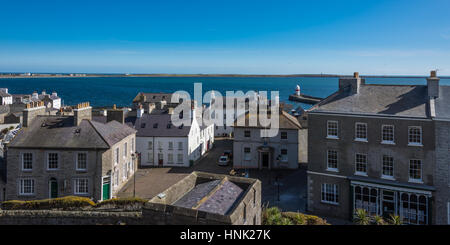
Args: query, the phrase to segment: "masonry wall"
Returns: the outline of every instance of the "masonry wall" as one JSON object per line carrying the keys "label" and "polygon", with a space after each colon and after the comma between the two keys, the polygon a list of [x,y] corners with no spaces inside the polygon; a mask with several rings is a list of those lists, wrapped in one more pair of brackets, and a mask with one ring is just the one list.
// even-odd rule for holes
{"label": "masonry wall", "polygon": [[434,176],[436,191],[435,204],[435,210],[436,214],[435,223],[441,225],[450,224],[450,165],[450,122],[444,121],[435,121],[436,135],[436,166]]}
{"label": "masonry wall", "polygon": [[[75,195],[74,190],[74,182],[76,178],[88,178],[89,194],[83,196],[99,200],[100,196],[100,190],[96,176],[99,172],[101,168],[101,159],[103,151],[76,151],[68,150],[62,151],[34,149],[27,149],[9,148],[7,156],[7,169],[6,200],[22,200],[45,199],[50,197],[49,188],[49,183],[52,178],[56,179],[58,186],[58,197],[71,195]],[[35,193],[32,195],[19,195],[19,184],[21,178],[30,178],[35,180]],[[47,154],[51,152],[57,152],[59,155],[58,170],[47,170]],[[76,170],[76,153],[81,152],[87,153],[87,170]],[[32,170],[22,170],[22,157],[23,153],[32,153],[33,157],[33,166]]]}
{"label": "masonry wall", "polygon": [[[323,215],[334,215],[338,208],[343,213],[342,218],[349,218],[350,203],[348,198],[343,195],[350,193],[348,181],[339,180],[339,178],[355,175],[355,153],[368,154],[367,179],[380,179],[382,174],[382,155],[390,155],[394,157],[394,180],[388,180],[397,183],[409,184],[409,159],[421,159],[423,164],[422,173],[423,185],[433,186],[435,182],[434,175],[435,150],[434,123],[430,120],[410,120],[394,118],[367,117],[328,115],[309,113],[308,130],[308,211],[321,213]],[[339,204],[340,208],[332,207],[328,204],[320,202],[321,183],[339,184],[341,197]],[[408,126],[422,126],[422,146],[408,146]],[[394,125],[394,135],[395,145],[381,144],[381,130],[383,124]],[[355,142],[355,122],[367,123],[368,142]],[[327,150],[336,150],[338,154],[338,171],[327,170]],[[338,121],[339,139],[327,139],[327,120]]]}
{"label": "masonry wall", "polygon": [[[260,136],[260,128],[253,128],[235,127],[234,131],[233,152],[233,166],[236,168],[259,168],[259,161],[260,163],[258,148],[264,145],[264,140]],[[299,130],[286,130],[280,129],[278,135],[274,137],[266,139],[268,146],[273,148],[272,157],[270,160],[271,168],[285,168],[294,169],[298,168],[299,160]],[[276,159],[281,153],[281,149],[287,149],[288,159],[288,163]],[[244,148],[249,146],[251,158],[250,160],[245,160]],[[281,132],[287,132],[287,139],[281,139]],[[250,131],[250,137],[245,137],[245,131]]]}

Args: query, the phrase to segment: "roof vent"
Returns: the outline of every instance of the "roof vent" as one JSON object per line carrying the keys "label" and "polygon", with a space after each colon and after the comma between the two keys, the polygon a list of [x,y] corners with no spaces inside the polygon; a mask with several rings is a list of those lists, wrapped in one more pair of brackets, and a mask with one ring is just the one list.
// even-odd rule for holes
{"label": "roof vent", "polygon": [[74,130],[74,134],[80,134],[81,132],[81,128],[78,128]]}
{"label": "roof vent", "polygon": [[184,126],[184,124],[181,124],[179,127],[179,129],[182,129]]}

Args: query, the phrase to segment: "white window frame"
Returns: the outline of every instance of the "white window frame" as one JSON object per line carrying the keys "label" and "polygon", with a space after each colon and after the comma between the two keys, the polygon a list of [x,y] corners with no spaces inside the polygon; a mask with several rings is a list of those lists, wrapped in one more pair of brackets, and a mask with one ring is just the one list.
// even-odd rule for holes
{"label": "white window frame", "polygon": [[[339,122],[337,121],[332,120],[328,120],[327,123],[327,139],[339,139]],[[330,131],[335,129],[331,129],[330,126],[331,123],[335,123],[336,125],[336,135],[334,135],[330,134]]]}
{"label": "white window frame", "polygon": [[[339,186],[336,184],[322,183],[321,188],[321,202],[324,203],[328,204],[339,205],[339,201],[340,197],[339,192]],[[331,194],[333,196],[333,200],[332,201],[328,200],[326,200],[326,195],[329,194]],[[328,190],[331,190],[331,192],[329,193],[328,192]],[[324,197],[324,192],[325,194],[325,200]],[[327,187],[331,187],[332,188],[327,188]]]}
{"label": "white window frame", "polygon": [[154,163],[154,156],[153,152],[148,152],[147,157],[147,163]]}
{"label": "white window frame", "polygon": [[118,146],[114,151],[114,165],[117,165],[119,163],[120,157],[120,149]]}
{"label": "white window frame", "polygon": [[[288,149],[284,148],[282,149],[280,149],[281,162],[288,162]],[[282,151],[286,151],[286,154],[282,154]]]}
{"label": "white window frame", "polygon": [[[51,171],[58,170],[60,166],[60,154],[57,152],[47,152],[46,155],[46,163],[47,167],[46,165],[48,171]],[[57,156],[57,168],[50,168],[50,154],[56,154]]]}
{"label": "white window frame", "polygon": [[[34,158],[34,154],[31,152],[25,152],[21,154],[22,160],[22,171],[27,172],[32,171],[33,169]],[[24,159],[25,154],[31,154],[31,168],[24,168],[25,164],[25,157]]]}
{"label": "white window frame", "polygon": [[[31,178],[21,178],[17,181],[19,181],[19,195],[22,196],[30,196],[35,195],[35,179]],[[24,181],[25,181],[27,180],[31,181],[31,186],[32,192],[28,193],[24,192]]]}
{"label": "white window frame", "polygon": [[[355,141],[364,142],[368,142],[368,127],[367,123],[357,122],[355,124]],[[358,126],[365,126],[365,136],[367,137],[363,138],[358,137]]]}
{"label": "white window frame", "polygon": [[[423,146],[423,134],[422,127],[420,126],[409,126],[408,129],[408,146]],[[419,129],[420,135],[420,142],[411,142],[410,139],[410,130],[413,129]]]}
{"label": "white window frame", "polygon": [[122,167],[123,168],[122,171],[123,171],[122,176],[122,180],[124,181],[128,179],[128,168],[127,163],[124,163]]}
{"label": "white window frame", "polygon": [[128,155],[128,142],[125,142],[124,145],[123,154],[124,152],[123,157],[125,159],[126,159]]}
{"label": "white window frame", "polygon": [[[390,155],[382,155],[382,159],[381,174],[381,178],[391,180],[395,180],[395,164],[394,157]],[[393,158],[392,159],[392,175],[385,175],[384,173],[384,169],[385,157]]]}
{"label": "white window frame", "polygon": [[[250,161],[252,157],[251,156],[251,149],[250,147],[245,147],[243,148],[244,154],[244,160],[246,161]],[[245,152],[245,150],[248,148],[249,150],[249,152]]]}
{"label": "white window frame", "polygon": [[147,148],[149,150],[153,150],[153,141],[148,141]]}
{"label": "white window frame", "polygon": [[167,163],[169,164],[173,164],[174,162],[174,158],[173,153],[168,153],[167,156]]}
{"label": "white window frame", "polygon": [[[368,156],[367,154],[359,153],[355,153],[355,175],[365,176],[369,175],[367,174],[368,166]],[[358,155],[364,155],[366,160],[365,165],[365,170],[366,170],[365,172],[359,171],[358,170],[358,166],[357,168],[358,162]]]}
{"label": "white window frame", "polygon": [[[395,145],[395,126],[393,125],[384,124],[382,125],[381,134],[381,143],[384,144],[388,144]],[[384,128],[386,127],[392,127],[392,140],[385,140],[384,137]]]}
{"label": "white window frame", "polygon": [[[88,167],[88,156],[87,152],[77,152],[75,153],[75,157],[76,163],[75,161],[76,166],[75,166],[77,171],[87,171]],[[85,154],[86,158],[85,160],[86,162],[86,167],[84,168],[79,168],[79,154]]]}
{"label": "white window frame", "polygon": [[[184,154],[180,153],[178,153],[177,156],[177,163],[179,164],[183,164],[184,162]],[[181,155],[181,159],[180,157]]]}
{"label": "white window frame", "polygon": [[[423,183],[423,160],[419,159],[410,159],[409,162],[409,172],[408,174],[409,178],[409,182],[418,183]],[[420,179],[411,178],[411,162],[414,161],[420,161]]]}
{"label": "white window frame", "polygon": [[447,207],[448,215],[448,223],[450,226],[450,202],[448,202],[448,209]]}
{"label": "white window frame", "polygon": [[[327,163],[326,161],[327,167],[326,169],[327,171],[338,172],[339,155],[338,151],[334,150],[327,150],[327,157],[326,155]],[[330,151],[332,151],[336,153],[336,167],[334,168],[335,167],[330,167],[329,161]]]}
{"label": "white window frame", "polygon": [[173,150],[174,148],[174,146],[173,141],[169,141],[168,144],[168,150]]}
{"label": "white window frame", "polygon": [[[89,195],[89,179],[87,178],[77,178],[75,179],[74,180],[74,194],[77,195]],[[79,192],[79,191],[80,185],[79,187],[80,182],[78,181],[83,181],[81,180],[86,181],[86,184],[87,192]]]}

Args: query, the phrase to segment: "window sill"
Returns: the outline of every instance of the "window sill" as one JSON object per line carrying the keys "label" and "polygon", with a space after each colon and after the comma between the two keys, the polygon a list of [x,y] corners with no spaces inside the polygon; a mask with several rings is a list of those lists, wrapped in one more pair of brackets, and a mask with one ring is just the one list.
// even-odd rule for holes
{"label": "window sill", "polygon": [[58,171],[60,169],[47,169],[47,171]]}
{"label": "window sill", "polygon": [[419,179],[409,179],[408,182],[413,183],[423,184],[424,183],[423,180]]}
{"label": "window sill", "polygon": [[29,194],[25,194],[19,193],[19,196],[27,196],[28,197],[37,195],[35,193]]}
{"label": "window sill", "polygon": [[367,139],[357,138],[355,138],[354,141],[359,142],[367,143],[369,141]]}
{"label": "window sill", "polygon": [[396,145],[395,142],[391,141],[382,141],[381,144],[388,145]]}
{"label": "window sill", "polygon": [[355,172],[355,175],[368,177],[368,174],[364,172]]}
{"label": "window sill", "polygon": [[395,178],[392,176],[386,176],[382,175],[381,177],[382,179],[395,181]]}
{"label": "window sill", "polygon": [[76,172],[83,172],[84,173],[89,171],[86,169],[76,169]]}
{"label": "window sill", "polygon": [[321,200],[321,203],[326,204],[337,206],[339,206],[339,203],[325,201]]}
{"label": "window sill", "polygon": [[339,140],[339,137],[335,136],[327,136],[326,139]]}
{"label": "window sill", "polygon": [[22,169],[22,172],[28,172],[28,173],[33,171],[31,170],[33,169]]}
{"label": "window sill", "polygon": [[423,144],[417,143],[408,143],[408,146],[419,147],[423,147]]}
{"label": "window sill", "polygon": [[332,168],[327,168],[326,171],[338,173],[340,171],[338,169]]}

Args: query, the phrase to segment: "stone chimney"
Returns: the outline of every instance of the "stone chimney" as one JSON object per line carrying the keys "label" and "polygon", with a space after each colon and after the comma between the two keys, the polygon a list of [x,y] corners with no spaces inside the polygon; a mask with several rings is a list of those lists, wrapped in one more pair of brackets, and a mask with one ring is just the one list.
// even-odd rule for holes
{"label": "stone chimney", "polygon": [[32,99],[36,99],[37,100],[38,99],[38,95],[37,91],[34,91],[32,94]]}
{"label": "stone chimney", "polygon": [[88,102],[85,102],[78,104],[73,111],[74,111],[74,124],[75,126],[79,126],[83,119],[84,120],[92,120],[92,107],[90,107],[90,103]]}
{"label": "stone chimney", "polygon": [[116,105],[114,105],[112,109],[108,110],[107,115],[107,122],[110,122],[114,120],[122,124],[124,124],[125,120],[125,111],[121,109],[117,109]]}
{"label": "stone chimney", "polygon": [[148,107],[147,108],[148,114],[151,114],[152,112],[156,107],[155,103],[148,103],[147,105]]}
{"label": "stone chimney", "polygon": [[428,96],[431,98],[438,98],[439,96],[439,84],[440,78],[437,77],[437,71],[433,70],[432,72],[431,70],[430,76],[427,80]]}
{"label": "stone chimney", "polygon": [[355,72],[353,76],[354,77],[343,77],[339,78],[339,90],[343,91],[344,90],[348,88],[349,88],[352,94],[358,94],[360,89],[361,85],[365,84],[365,79],[360,78],[359,73],[357,72]]}
{"label": "stone chimney", "polygon": [[142,104],[139,104],[137,110],[137,118],[141,118],[143,116],[144,112],[144,110]]}
{"label": "stone chimney", "polygon": [[26,107],[23,112],[23,126],[25,127],[29,127],[34,119],[38,116],[41,115],[45,115],[46,111],[46,107],[44,106],[44,102],[40,101],[36,102],[31,102],[27,104],[26,103]]}
{"label": "stone chimney", "polygon": [[164,100],[163,100],[159,102],[160,104],[160,109],[164,109],[164,106],[168,103]]}
{"label": "stone chimney", "polygon": [[168,110],[168,114],[171,115],[173,114],[174,110],[174,108],[173,107],[169,107]]}

